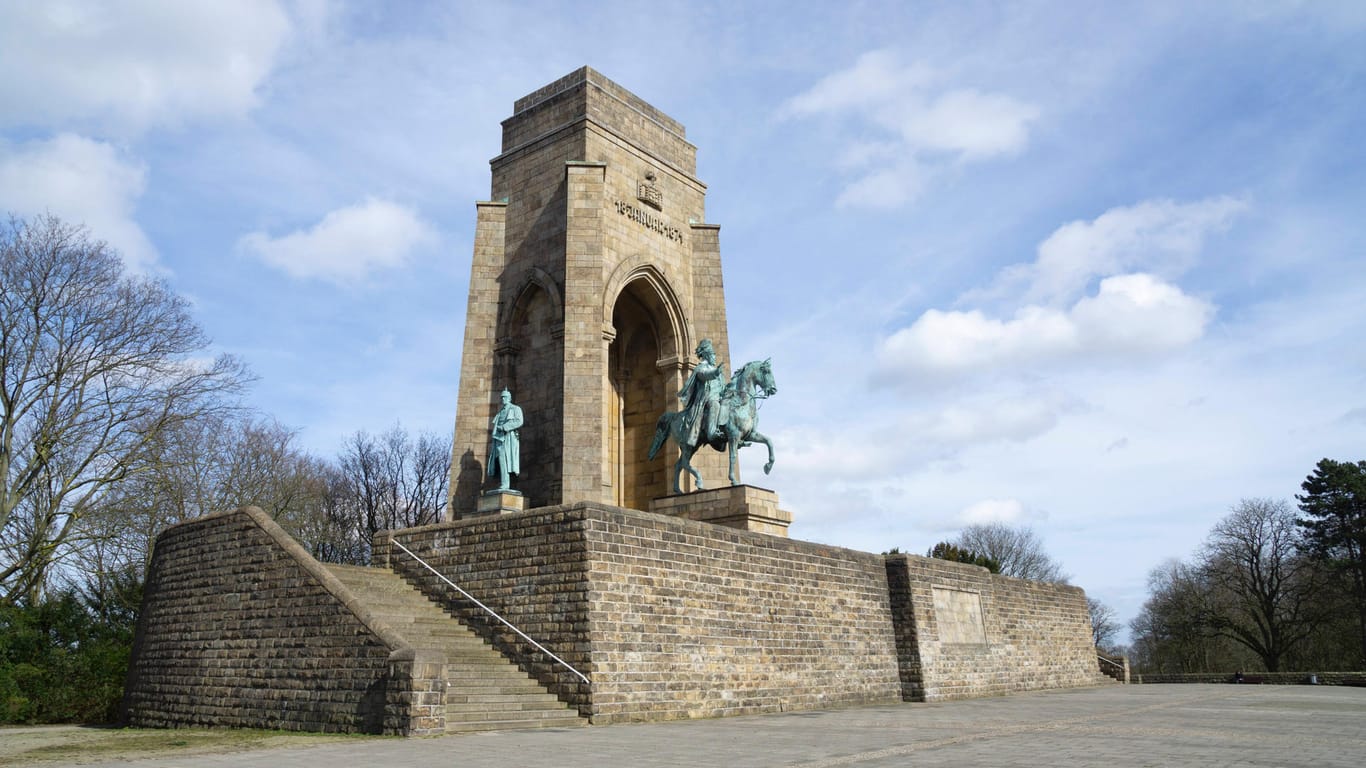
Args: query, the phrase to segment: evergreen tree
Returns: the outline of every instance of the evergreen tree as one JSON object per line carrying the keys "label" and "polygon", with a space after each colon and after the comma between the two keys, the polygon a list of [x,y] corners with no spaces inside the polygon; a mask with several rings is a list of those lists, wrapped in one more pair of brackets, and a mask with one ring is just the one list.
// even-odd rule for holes
{"label": "evergreen tree", "polygon": [[1305,530],[1306,547],[1312,555],[1345,572],[1351,587],[1361,645],[1361,662],[1366,664],[1366,461],[1340,462],[1323,458],[1302,484],[1303,494],[1297,496],[1303,516],[1297,521]]}
{"label": "evergreen tree", "polygon": [[971,564],[986,568],[993,573],[1001,573],[1001,565],[997,560],[947,542],[939,542],[931,548],[927,554],[929,557]]}

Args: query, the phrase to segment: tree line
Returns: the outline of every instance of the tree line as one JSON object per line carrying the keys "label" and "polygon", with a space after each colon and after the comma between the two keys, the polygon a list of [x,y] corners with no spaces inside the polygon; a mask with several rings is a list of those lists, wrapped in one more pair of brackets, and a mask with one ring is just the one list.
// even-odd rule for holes
{"label": "tree line", "polygon": [[210,513],[254,504],[267,512],[316,556],[324,561],[365,564],[374,532],[436,522],[444,516],[450,463],[450,439],[393,428],[376,436],[360,430],[345,439],[334,457],[313,456],[298,446],[294,431],[244,404],[253,377],[243,362],[230,356],[205,357],[210,341],[191,315],[189,304],[162,280],[127,274],[117,253],[85,232],[50,215],[27,220],[11,218],[0,227],[0,722],[105,721],[117,707],[153,541],[165,527]]}
{"label": "tree line", "polygon": [[1168,561],[1149,573],[1149,598],[1131,624],[1132,660],[1136,670],[1157,673],[1194,673],[1257,669],[1268,671],[1337,671],[1366,669],[1366,474],[1366,461],[1348,462],[1322,459],[1302,484],[1296,507],[1281,499],[1242,499],[1214,526],[1193,558]]}

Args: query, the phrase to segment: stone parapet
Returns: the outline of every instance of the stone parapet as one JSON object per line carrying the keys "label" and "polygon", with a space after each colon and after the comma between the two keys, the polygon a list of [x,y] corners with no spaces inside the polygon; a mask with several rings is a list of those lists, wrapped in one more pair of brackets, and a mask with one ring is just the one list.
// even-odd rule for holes
{"label": "stone parapet", "polygon": [[230,727],[406,735],[441,732],[445,714],[429,694],[444,681],[444,660],[415,659],[413,650],[356,600],[355,596],[260,509],[250,508],[208,516],[170,527],[158,537],[148,577],[125,688],[124,720],[136,727]]}
{"label": "stone parapet", "polygon": [[754,532],[786,537],[793,514],[778,507],[778,495],[773,491],[747,485],[738,485],[665,497],[652,500],[649,512]]}
{"label": "stone parapet", "polygon": [[1084,591],[1078,587],[999,576],[977,566],[918,556],[897,554],[886,556],[888,578],[901,670],[902,691],[906,700],[933,701],[976,697],[1042,689],[1098,685],[1110,681],[1099,672]]}

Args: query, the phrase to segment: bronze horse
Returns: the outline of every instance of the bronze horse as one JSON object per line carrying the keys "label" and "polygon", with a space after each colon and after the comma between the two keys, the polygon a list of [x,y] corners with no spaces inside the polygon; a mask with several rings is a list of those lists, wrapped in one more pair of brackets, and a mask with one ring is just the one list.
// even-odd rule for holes
{"label": "bronze horse", "polygon": [[680,455],[675,465],[673,488],[675,493],[682,493],[680,482],[682,472],[685,468],[693,477],[697,489],[704,489],[701,477],[691,463],[692,456],[704,445],[710,445],[714,450],[729,452],[729,481],[736,486],[736,449],[758,442],[768,446],[768,460],[764,467],[765,474],[769,473],[775,461],[773,447],[769,439],[757,430],[757,401],[775,394],[777,390],[771,368],[770,359],[746,363],[723,389],[718,402],[721,412],[718,422],[723,437],[710,443],[706,441],[705,430],[699,430],[696,443],[689,441],[680,412],[666,411],[658,419],[654,438],[647,457],[652,461],[671,435],[679,447]]}

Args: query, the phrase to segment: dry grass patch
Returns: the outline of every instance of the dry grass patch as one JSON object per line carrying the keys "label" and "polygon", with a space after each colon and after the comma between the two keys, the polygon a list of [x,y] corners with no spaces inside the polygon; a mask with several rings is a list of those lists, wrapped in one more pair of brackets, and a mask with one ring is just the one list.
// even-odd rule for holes
{"label": "dry grass patch", "polygon": [[350,739],[383,738],[379,737],[249,730],[167,729],[169,730],[64,726],[12,727],[0,728],[0,765],[11,766],[78,765],[110,761],[181,755],[219,754],[249,750],[311,746]]}

